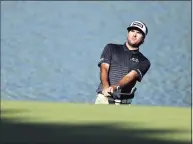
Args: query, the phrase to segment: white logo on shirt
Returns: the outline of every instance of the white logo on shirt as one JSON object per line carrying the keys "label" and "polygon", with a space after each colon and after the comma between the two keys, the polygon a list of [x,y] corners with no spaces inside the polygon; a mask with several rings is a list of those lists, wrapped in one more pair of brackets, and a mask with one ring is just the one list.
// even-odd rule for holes
{"label": "white logo on shirt", "polygon": [[102,58],[98,61],[100,62],[104,60],[104,58]]}
{"label": "white logo on shirt", "polygon": [[131,60],[135,62],[139,62],[140,61],[136,58],[131,58]]}

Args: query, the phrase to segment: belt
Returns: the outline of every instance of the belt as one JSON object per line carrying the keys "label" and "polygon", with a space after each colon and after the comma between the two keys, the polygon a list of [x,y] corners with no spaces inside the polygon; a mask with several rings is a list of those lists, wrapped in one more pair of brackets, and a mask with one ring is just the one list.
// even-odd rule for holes
{"label": "belt", "polygon": [[125,99],[121,98],[119,99],[115,99],[112,97],[107,97],[109,102],[110,103],[114,103],[127,104],[131,104],[132,100],[132,98],[123,98]]}

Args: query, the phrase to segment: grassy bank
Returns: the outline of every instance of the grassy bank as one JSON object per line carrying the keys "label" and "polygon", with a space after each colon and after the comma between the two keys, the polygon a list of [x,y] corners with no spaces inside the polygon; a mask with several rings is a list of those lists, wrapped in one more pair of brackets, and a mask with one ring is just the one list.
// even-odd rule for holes
{"label": "grassy bank", "polygon": [[122,143],[124,142],[134,144],[156,144],[188,144],[192,142],[190,141],[191,135],[191,109],[189,108],[168,107],[148,106],[134,106],[136,105],[128,106],[102,105],[86,104],[55,103],[42,102],[12,101],[2,101],[1,104],[2,133],[2,138],[3,142],[12,142],[39,143],[43,142],[50,143],[74,143],[86,143],[84,142],[93,143]]}

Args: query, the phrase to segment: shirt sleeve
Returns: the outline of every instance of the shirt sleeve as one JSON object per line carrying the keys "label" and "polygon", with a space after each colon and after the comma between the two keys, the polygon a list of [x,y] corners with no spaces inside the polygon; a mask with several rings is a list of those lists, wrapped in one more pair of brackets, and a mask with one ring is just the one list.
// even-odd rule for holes
{"label": "shirt sleeve", "polygon": [[107,44],[104,48],[99,61],[98,64],[99,68],[101,64],[104,63],[110,64],[111,62],[111,49],[109,48],[111,48],[109,44]]}
{"label": "shirt sleeve", "polygon": [[145,60],[141,62],[132,69],[135,70],[138,74],[138,80],[140,83],[142,79],[146,73],[149,69],[151,64],[149,60]]}

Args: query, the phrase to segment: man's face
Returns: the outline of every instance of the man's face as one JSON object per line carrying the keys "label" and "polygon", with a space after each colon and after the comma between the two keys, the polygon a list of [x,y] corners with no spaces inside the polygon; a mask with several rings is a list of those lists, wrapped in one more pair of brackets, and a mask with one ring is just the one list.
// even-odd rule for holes
{"label": "man's face", "polygon": [[137,47],[143,43],[144,37],[142,33],[140,33],[142,32],[136,29],[131,29],[128,33],[127,38],[129,46],[130,45],[134,47]]}

